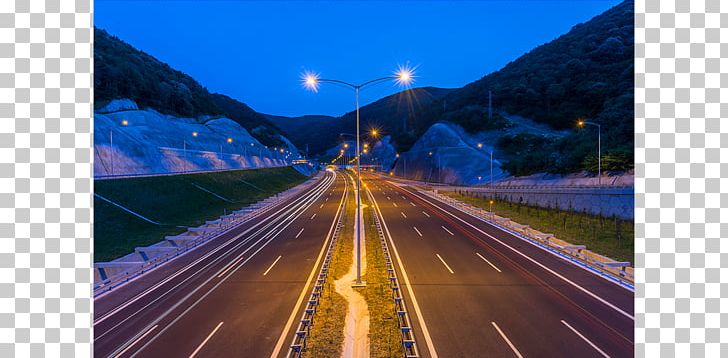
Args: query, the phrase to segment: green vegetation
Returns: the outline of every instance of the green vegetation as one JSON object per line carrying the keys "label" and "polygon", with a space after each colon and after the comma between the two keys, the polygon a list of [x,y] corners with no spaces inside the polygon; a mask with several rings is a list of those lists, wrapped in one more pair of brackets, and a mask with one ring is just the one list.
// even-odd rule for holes
{"label": "green vegetation", "polygon": [[509,121],[501,115],[493,112],[492,118],[488,118],[488,108],[478,105],[469,105],[458,110],[445,113],[442,118],[443,121],[448,121],[460,125],[467,131],[473,133],[483,131],[505,129],[511,125]]}
{"label": "green vegetation", "polygon": [[[544,208],[495,200],[492,209],[496,215],[509,218],[514,221],[531,227],[542,232],[554,234],[558,238],[576,245],[585,245],[589,250],[606,256],[618,261],[628,261],[634,264],[634,225],[633,221],[598,216],[549,208]],[[486,198],[472,197],[453,192],[446,192],[445,194],[458,200],[488,210],[490,201]]]}
{"label": "green vegetation", "polygon": [[[135,247],[150,245],[161,240],[167,235],[174,235],[185,231],[181,226],[199,226],[207,220],[213,220],[227,212],[235,210],[266,198],[303,182],[306,177],[290,167],[272,168],[177,175],[131,178],[107,180],[96,180],[94,189],[96,193],[125,207],[163,225],[155,225],[145,221],[99,199],[94,199],[94,214],[95,218],[94,233],[95,261],[99,262],[112,260],[132,252]],[[221,199],[197,187],[208,190],[226,199]]]}
{"label": "green vegetation", "polygon": [[341,230],[330,263],[329,274],[324,292],[320,299],[318,309],[314,319],[314,324],[306,343],[306,356],[317,357],[340,357],[343,347],[345,319],[348,308],[348,303],[343,296],[336,292],[334,282],[347,273],[353,261],[353,227],[356,205],[352,190],[347,200],[347,204],[343,219],[344,225]]}
{"label": "green vegetation", "polygon": [[103,107],[111,100],[123,98],[133,99],[141,108],[152,108],[162,113],[186,117],[213,116],[225,116],[235,121],[248,130],[254,137],[266,146],[278,146],[283,143],[279,137],[280,130],[266,118],[243,103],[221,94],[212,94],[194,79],[162,62],[150,55],[133,47],[102,29],[94,28],[94,93],[96,109]]}
{"label": "green vegetation", "polygon": [[577,118],[585,118],[602,125],[602,152],[614,159],[606,170],[627,170],[633,167],[634,96],[633,61],[634,39],[634,2],[627,0],[585,23],[576,25],[566,34],[529,52],[497,71],[435,100],[430,107],[418,116],[418,132],[422,133],[433,123],[471,106],[488,106],[489,91],[493,93],[493,107],[499,111],[523,116],[559,129],[573,129],[572,133],[561,139],[547,139],[535,136],[506,140],[504,151],[508,151],[508,143],[515,141],[527,147],[518,153],[505,153],[512,174],[523,175],[544,170],[555,173],[565,173],[583,170],[596,171],[589,158],[596,152],[596,129],[592,127],[576,130]]}
{"label": "green vegetation", "polygon": [[[400,357],[404,354],[393,300],[385,261],[381,244],[374,220],[374,210],[371,206],[364,210],[364,220],[367,230],[365,231],[366,259],[367,268],[363,279],[368,285],[361,291],[367,303],[370,316],[369,334],[370,346],[370,357]],[[371,205],[366,196],[362,196],[362,205]]]}

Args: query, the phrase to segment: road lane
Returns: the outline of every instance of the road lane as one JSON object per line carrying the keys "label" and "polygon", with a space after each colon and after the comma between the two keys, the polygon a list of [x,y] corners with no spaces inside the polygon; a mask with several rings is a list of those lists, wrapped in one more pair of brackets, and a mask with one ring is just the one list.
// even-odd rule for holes
{"label": "road lane", "polygon": [[[258,339],[245,342],[236,341],[229,345],[232,351],[246,352],[245,347],[260,347],[261,352],[272,349],[272,345],[264,346],[262,337],[274,334],[285,322],[285,317],[245,315],[239,309],[247,304],[267,308],[261,310],[266,312],[287,311],[293,304],[293,300],[285,295],[276,296],[275,292],[301,289],[305,280],[305,273],[313,266],[312,253],[324,241],[325,231],[322,235],[319,227],[326,226],[324,222],[327,217],[332,219],[337,201],[328,201],[323,209],[317,206],[323,201],[323,193],[342,193],[343,181],[329,174],[315,189],[297,196],[285,211],[271,211],[270,217],[262,217],[258,222],[260,233],[253,230],[236,239],[223,250],[205,258],[204,251],[186,261],[203,258],[200,262],[192,265],[185,274],[159,286],[153,286],[150,293],[117,311],[112,307],[97,317],[95,328],[95,356],[106,356],[113,351],[120,352],[126,349],[124,357],[139,352],[138,356],[169,356],[170,351],[175,356],[188,356],[210,331],[199,330],[198,323],[206,320],[188,323],[187,318],[201,313],[212,326],[224,320],[227,328],[217,333],[205,347],[205,351],[214,350],[217,345],[213,343],[226,337],[226,332],[251,332],[250,336]],[[239,317],[248,317],[268,322],[268,330],[256,332],[245,326],[244,319]],[[129,350],[131,339],[147,326],[155,321],[156,331],[144,337]],[[205,295],[214,284],[227,280],[211,293],[232,291],[232,297],[240,300],[216,300],[214,294]],[[261,273],[279,256],[285,257],[263,280],[273,279],[268,285],[261,281]],[[175,332],[172,341],[165,345],[163,337],[177,327],[183,332]],[[307,216],[314,211],[319,211],[319,220],[308,220]],[[232,238],[239,231],[250,230],[250,225],[230,233]],[[226,311],[227,317],[215,316],[212,312]],[[178,270],[191,263],[180,260]],[[190,304],[199,300],[198,304],[190,310]],[[154,353],[154,347],[158,347],[162,350]],[[244,275],[255,274],[255,279]],[[306,234],[300,235],[305,226]],[[298,233],[300,239],[293,240]],[[180,306],[169,309],[181,302]],[[201,286],[199,292],[193,291]],[[171,272],[173,267],[164,271]],[[158,341],[162,344],[150,343]]]}
{"label": "road lane", "polygon": [[[439,355],[451,357],[479,355],[513,357],[513,352],[488,322],[496,322],[505,332],[518,332],[509,336],[512,343],[526,356],[602,356],[599,352],[562,324],[562,320],[569,322],[581,332],[585,332],[613,357],[631,356],[633,348],[632,337],[632,321],[607,308],[535,265],[492,243],[483,242],[487,237],[454,220],[411,193],[368,175],[368,180],[395,192],[396,199],[399,191],[431,215],[429,217],[415,216],[400,207],[395,210],[379,192],[373,192],[396,243],[404,254],[402,259],[410,277],[413,290],[419,301]],[[630,292],[595,276],[578,278],[604,290],[616,290],[620,300],[632,300]],[[428,259],[435,253],[446,259],[454,274],[444,269],[441,263]],[[568,267],[570,276],[592,274],[576,267]],[[445,239],[444,226],[457,234],[455,238]],[[419,228],[424,235],[421,239],[412,229],[413,225]],[[546,253],[537,253],[539,261],[551,255]],[[487,266],[479,256],[485,257],[496,270]],[[409,215],[406,220],[399,211]]]}

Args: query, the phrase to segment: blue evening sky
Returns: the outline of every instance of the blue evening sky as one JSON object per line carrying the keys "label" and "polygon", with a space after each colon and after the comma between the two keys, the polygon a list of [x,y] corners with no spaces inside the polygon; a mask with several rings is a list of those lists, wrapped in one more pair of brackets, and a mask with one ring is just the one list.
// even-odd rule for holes
{"label": "blue evening sky", "polygon": [[[575,24],[584,22],[619,3],[613,0],[535,1],[386,1],[162,1],[96,0],[95,5],[95,25],[193,77],[212,92],[222,93],[246,103],[259,112],[291,116],[309,114],[339,115],[353,109],[353,94],[345,88],[323,85],[318,93],[306,92],[300,85],[300,74],[305,70],[315,70],[323,77],[357,82],[388,75],[400,65],[418,66],[415,86],[460,87],[502,67],[522,54],[567,32]],[[393,84],[385,83],[363,90],[361,101],[365,104],[401,90]]]}

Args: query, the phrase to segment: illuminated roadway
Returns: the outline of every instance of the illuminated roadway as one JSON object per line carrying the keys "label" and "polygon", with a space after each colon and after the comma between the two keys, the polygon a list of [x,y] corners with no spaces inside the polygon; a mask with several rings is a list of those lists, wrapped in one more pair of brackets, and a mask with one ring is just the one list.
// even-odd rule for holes
{"label": "illuminated roadway", "polygon": [[[416,342],[422,357],[633,357],[633,292],[577,266],[475,218],[419,193],[411,187],[395,185],[383,177],[366,175],[367,186],[376,201],[375,209],[381,216],[414,329]],[[96,357],[285,357],[311,288],[311,281],[320,268],[321,259],[338,215],[346,184],[342,175],[328,172],[309,190],[298,194],[255,219],[95,300],[94,353]]]}
{"label": "illuminated roadway", "polygon": [[240,226],[193,251],[95,300],[94,353],[95,357],[268,357],[278,345],[282,357],[286,352],[303,309],[302,301],[310,294],[310,283],[319,268],[324,245],[328,243],[332,226],[338,213],[345,185],[342,175],[327,172],[317,184],[305,193],[301,193],[258,218]]}
{"label": "illuminated roadway", "polygon": [[410,317],[414,320],[415,338],[423,357],[633,357],[634,304],[632,291],[607,280],[475,218],[419,193],[411,187],[394,185],[392,181],[368,174],[367,182],[384,222],[385,235],[389,235],[396,267],[404,286]]}

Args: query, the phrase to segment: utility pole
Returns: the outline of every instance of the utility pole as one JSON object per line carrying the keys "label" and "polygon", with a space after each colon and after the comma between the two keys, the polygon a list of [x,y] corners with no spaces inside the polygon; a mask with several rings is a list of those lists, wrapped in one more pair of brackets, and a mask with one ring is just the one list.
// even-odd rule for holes
{"label": "utility pole", "polygon": [[493,151],[491,151],[490,154],[490,185],[492,188],[493,180]]}
{"label": "utility pole", "polygon": [[113,142],[113,128],[110,128],[109,132],[110,140],[110,147],[111,167],[111,174],[113,177],[114,173],[114,161]]}

